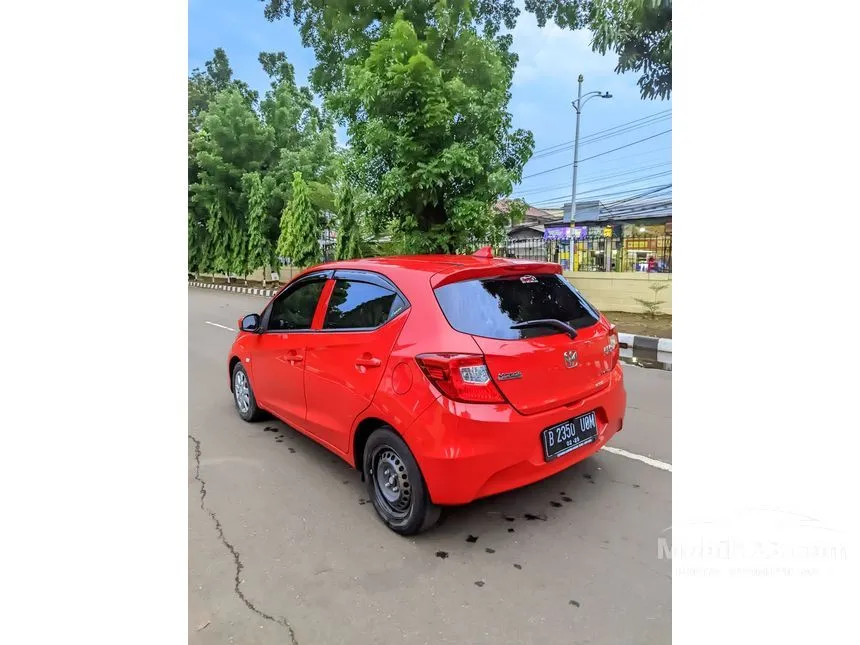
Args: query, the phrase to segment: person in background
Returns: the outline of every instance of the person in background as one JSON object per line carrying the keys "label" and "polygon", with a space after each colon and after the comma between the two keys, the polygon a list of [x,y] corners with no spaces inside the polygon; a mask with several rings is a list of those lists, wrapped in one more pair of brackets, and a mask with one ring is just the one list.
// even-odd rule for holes
{"label": "person in background", "polygon": [[651,255],[648,259],[647,264],[647,271],[649,272],[653,272],[655,268],[656,262],[655,258]]}

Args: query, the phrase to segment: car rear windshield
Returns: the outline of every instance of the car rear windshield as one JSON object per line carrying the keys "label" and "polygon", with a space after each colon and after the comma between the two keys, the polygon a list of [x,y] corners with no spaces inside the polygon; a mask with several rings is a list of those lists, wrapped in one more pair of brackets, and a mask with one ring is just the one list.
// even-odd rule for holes
{"label": "car rear windshield", "polygon": [[471,280],[453,283],[435,289],[435,294],[442,310],[450,325],[458,331],[478,336],[497,339],[520,339],[562,333],[557,327],[534,327],[519,329],[511,329],[513,324],[542,319],[557,319],[576,329],[589,326],[599,321],[599,315],[564,278],[556,274],[534,276],[530,275]]}

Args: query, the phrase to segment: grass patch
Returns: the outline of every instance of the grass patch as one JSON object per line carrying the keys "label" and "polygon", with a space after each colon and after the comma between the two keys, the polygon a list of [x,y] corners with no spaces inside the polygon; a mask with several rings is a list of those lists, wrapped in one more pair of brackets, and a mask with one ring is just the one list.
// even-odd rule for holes
{"label": "grass patch", "polygon": [[617,326],[619,332],[663,338],[672,338],[672,315],[659,314],[652,318],[649,314],[641,313],[615,312],[602,312],[608,320]]}

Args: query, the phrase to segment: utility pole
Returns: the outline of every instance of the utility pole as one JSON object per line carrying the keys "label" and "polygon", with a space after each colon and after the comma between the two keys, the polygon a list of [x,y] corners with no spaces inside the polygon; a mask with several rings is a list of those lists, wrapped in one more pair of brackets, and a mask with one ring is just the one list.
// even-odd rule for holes
{"label": "utility pole", "polygon": [[578,153],[581,111],[580,106],[582,98],[582,86],[584,78],[581,73],[578,77],[578,93],[577,100],[572,103],[576,111],[576,119],[572,179],[572,186],[571,209],[570,224],[572,230],[575,227],[576,213],[576,196],[578,165]]}
{"label": "utility pole", "polygon": [[[582,90],[582,86],[584,79],[583,75],[579,73],[578,80],[578,88],[577,99],[571,103],[576,112],[576,122],[574,146],[574,154],[572,178],[571,203],[571,211],[569,223],[571,234],[570,246],[571,252],[571,261],[573,265],[574,253],[574,246],[573,231],[576,221],[576,199],[578,164],[578,154],[580,127],[581,110],[585,103],[592,98],[597,97],[607,99],[613,96],[607,92],[592,91],[588,93],[583,97]],[[576,270],[576,266],[571,266],[572,270]]]}

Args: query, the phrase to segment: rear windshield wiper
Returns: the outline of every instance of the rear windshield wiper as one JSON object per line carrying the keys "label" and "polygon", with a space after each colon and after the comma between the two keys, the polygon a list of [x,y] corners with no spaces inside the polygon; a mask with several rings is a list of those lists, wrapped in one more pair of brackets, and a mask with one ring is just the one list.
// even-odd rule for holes
{"label": "rear windshield wiper", "polygon": [[568,334],[571,338],[575,339],[578,336],[576,330],[568,324],[558,319],[538,319],[517,323],[511,326],[511,329],[520,329],[540,327],[552,327],[560,330]]}

